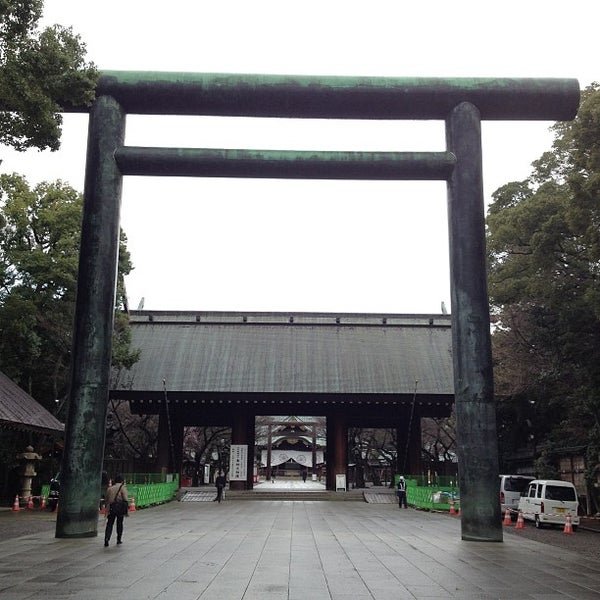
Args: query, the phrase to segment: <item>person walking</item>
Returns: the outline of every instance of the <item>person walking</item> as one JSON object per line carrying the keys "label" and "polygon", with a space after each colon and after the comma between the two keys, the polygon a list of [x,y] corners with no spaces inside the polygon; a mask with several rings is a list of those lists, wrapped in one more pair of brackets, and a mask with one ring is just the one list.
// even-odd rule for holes
{"label": "person walking", "polygon": [[223,497],[223,491],[226,484],[226,479],[224,475],[220,470],[215,480],[215,483],[217,491],[217,497],[212,501],[216,501],[220,503]]}
{"label": "person walking", "polygon": [[105,501],[107,509],[106,516],[107,520],[104,539],[104,546],[108,548],[110,539],[112,535],[113,527],[116,519],[117,541],[118,545],[122,544],[123,528],[123,523],[124,517],[128,515],[128,494],[122,475],[117,475],[114,484],[109,486],[105,495]]}
{"label": "person walking", "polygon": [[406,483],[404,477],[400,476],[397,486],[397,494],[398,496],[399,508],[405,507],[403,508],[407,509]]}

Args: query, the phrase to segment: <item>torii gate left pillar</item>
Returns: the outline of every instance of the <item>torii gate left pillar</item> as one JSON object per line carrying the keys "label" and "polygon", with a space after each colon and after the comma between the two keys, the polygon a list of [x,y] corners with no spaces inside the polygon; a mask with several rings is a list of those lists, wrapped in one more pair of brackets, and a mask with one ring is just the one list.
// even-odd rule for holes
{"label": "torii gate left pillar", "polygon": [[61,496],[58,510],[56,537],[85,537],[97,535],[98,503],[101,493],[101,480],[108,399],[120,226],[120,214],[122,175],[115,161],[109,158],[116,148],[123,144],[125,132],[125,113],[120,104],[111,97],[103,96],[96,101],[90,114],[78,278],[77,302],[73,336],[70,399],[66,428],[65,445],[61,469]]}

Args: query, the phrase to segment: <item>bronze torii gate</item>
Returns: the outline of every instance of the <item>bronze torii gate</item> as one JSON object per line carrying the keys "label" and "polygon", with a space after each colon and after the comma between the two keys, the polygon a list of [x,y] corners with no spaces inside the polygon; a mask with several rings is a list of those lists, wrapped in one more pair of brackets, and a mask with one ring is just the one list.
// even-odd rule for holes
{"label": "bronze torii gate", "polygon": [[[481,142],[481,120],[569,120],[575,117],[579,103],[579,83],[573,79],[469,79],[324,77],[141,72],[102,72],[90,114],[70,396],[56,537],[97,536],[99,487],[103,455],[109,383],[122,179],[123,175],[422,180],[447,180],[449,224],[454,377],[462,512],[461,533],[463,540],[503,541],[497,485],[498,469],[486,269]],[[373,119],[434,119],[446,121],[446,152],[336,152],[146,148],[124,147],[126,114],[243,116],[300,118]]]}

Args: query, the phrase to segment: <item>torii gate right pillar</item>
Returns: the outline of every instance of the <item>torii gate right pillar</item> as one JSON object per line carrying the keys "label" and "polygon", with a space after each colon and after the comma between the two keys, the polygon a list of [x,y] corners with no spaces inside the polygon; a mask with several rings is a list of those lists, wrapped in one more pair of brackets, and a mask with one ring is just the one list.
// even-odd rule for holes
{"label": "torii gate right pillar", "polygon": [[457,427],[457,445],[462,518],[461,523],[462,539],[474,541],[502,541],[501,517],[497,483],[498,465],[488,297],[487,289],[480,112],[473,104],[464,101],[453,109],[446,120],[447,149],[455,154],[457,162],[452,176],[448,183],[448,210],[451,286],[453,357]]}

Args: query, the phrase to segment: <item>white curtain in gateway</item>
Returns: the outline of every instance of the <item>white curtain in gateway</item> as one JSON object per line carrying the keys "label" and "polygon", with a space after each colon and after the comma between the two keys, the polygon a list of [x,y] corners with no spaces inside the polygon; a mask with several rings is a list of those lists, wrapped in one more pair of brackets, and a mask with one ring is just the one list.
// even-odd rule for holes
{"label": "white curtain in gateway", "polygon": [[[271,451],[271,466],[277,466],[286,462],[291,459],[303,466],[309,467],[313,467],[312,460],[312,451],[280,450],[275,449]],[[316,464],[324,463],[323,450],[316,450]],[[267,464],[268,450],[261,450],[261,463],[266,466]]]}

